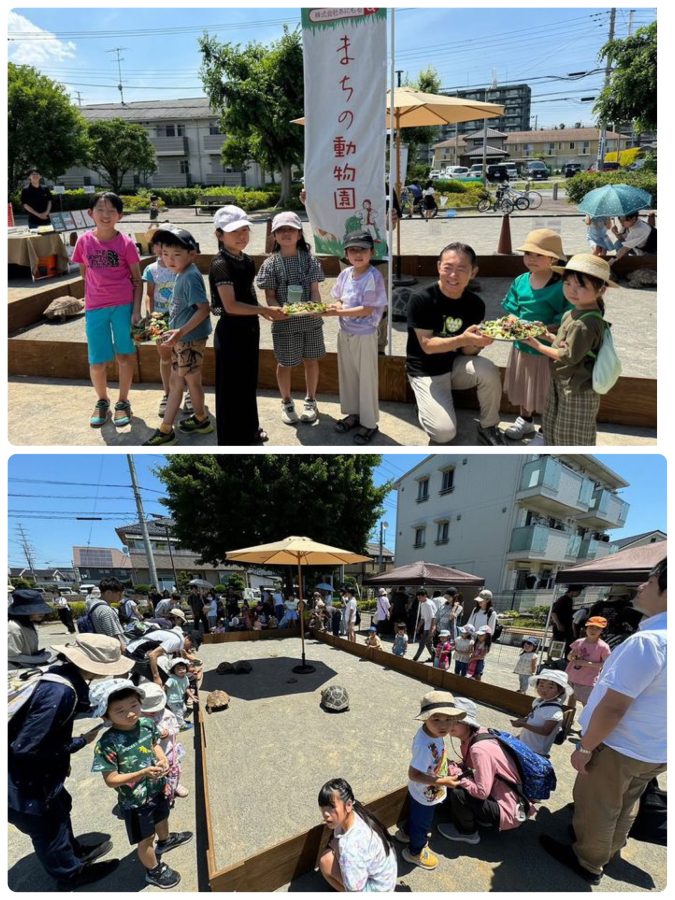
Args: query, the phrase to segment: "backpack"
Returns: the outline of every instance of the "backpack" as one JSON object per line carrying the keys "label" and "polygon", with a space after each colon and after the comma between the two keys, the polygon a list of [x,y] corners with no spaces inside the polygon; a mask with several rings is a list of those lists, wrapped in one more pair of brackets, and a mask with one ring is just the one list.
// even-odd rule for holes
{"label": "backpack", "polygon": [[559,708],[563,711],[563,718],[561,727],[553,740],[556,745],[563,745],[569,734],[574,720],[575,710],[571,708],[567,708],[557,701],[548,701],[543,703],[539,704],[538,708],[542,708],[547,706],[551,706]]}
{"label": "backpack", "polygon": [[129,622],[124,628],[124,633],[127,638],[135,638],[142,637],[149,632],[157,630],[161,627],[157,624],[138,620],[129,620]]}
{"label": "backpack", "polygon": [[489,728],[488,733],[477,734],[471,740],[469,746],[483,740],[497,740],[500,745],[510,759],[514,762],[521,779],[521,783],[513,782],[499,775],[495,776],[512,788],[519,798],[526,803],[548,799],[552,791],[556,789],[557,781],[553,767],[549,760],[538,754],[510,733]]}
{"label": "backpack", "polygon": [[501,635],[503,631],[503,626],[498,622],[495,627],[494,633],[492,636],[492,642],[498,642]]}
{"label": "backpack", "polygon": [[357,607],[355,615],[355,625],[358,626],[361,624],[361,613],[358,607]]}
{"label": "backpack", "polygon": [[659,788],[658,782],[655,777],[648,784],[640,799],[638,814],[628,835],[635,840],[666,846],[667,842],[667,792]]}
{"label": "backpack", "polygon": [[7,707],[8,711],[8,720],[12,721],[20,710],[24,709],[41,680],[67,685],[73,692],[73,713],[77,704],[77,694],[71,682],[67,679],[55,673],[43,673],[38,670],[26,672],[25,674],[16,678],[10,678]]}
{"label": "backpack", "polygon": [[76,626],[79,633],[97,633],[93,623],[92,616],[93,611],[99,607],[108,605],[103,601],[92,604],[91,608],[76,620]]}
{"label": "backpack", "polygon": [[[621,363],[615,349],[609,323],[605,323],[605,327],[601,345],[597,352],[589,351],[587,355],[594,360],[592,376],[592,390],[600,395],[608,393],[618,380],[622,370]],[[591,311],[583,314],[578,318],[590,317],[599,318],[604,322],[601,312]]]}
{"label": "backpack", "polygon": [[132,621],[132,618],[129,612],[128,603],[129,605],[129,600],[125,598],[119,606],[117,611],[119,619],[122,624],[126,624]]}

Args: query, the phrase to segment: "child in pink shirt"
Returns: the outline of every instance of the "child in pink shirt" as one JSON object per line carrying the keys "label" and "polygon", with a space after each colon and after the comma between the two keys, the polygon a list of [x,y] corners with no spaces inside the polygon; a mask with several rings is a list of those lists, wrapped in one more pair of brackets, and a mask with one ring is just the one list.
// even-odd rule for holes
{"label": "child in pink shirt", "polygon": [[134,242],[130,237],[117,231],[115,227],[124,214],[122,200],[111,191],[90,195],[89,213],[96,227],[80,236],[73,252],[72,261],[79,264],[85,287],[85,316],[90,376],[98,399],[90,420],[91,427],[100,428],[106,423],[110,410],[107,386],[107,363],[117,360],[119,372],[119,397],[114,409],[113,424],[119,428],[131,424],[132,412],[128,397],[132,381],[136,350],[131,334],[131,326],[139,320],[142,295],[142,283],[139,265],[140,258]]}
{"label": "child in pink shirt", "polygon": [[585,624],[585,637],[572,642],[567,658],[569,662],[566,671],[569,683],[573,689],[575,697],[584,707],[587,703],[591,691],[599,676],[605,661],[611,653],[611,649],[607,643],[600,639],[600,635],[607,626],[607,620],[600,616],[595,616],[588,619]]}

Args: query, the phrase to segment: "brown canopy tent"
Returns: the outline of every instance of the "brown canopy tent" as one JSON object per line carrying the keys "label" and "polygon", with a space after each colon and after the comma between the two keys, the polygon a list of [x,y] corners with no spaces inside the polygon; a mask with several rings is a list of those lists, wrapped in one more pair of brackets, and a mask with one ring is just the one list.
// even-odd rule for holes
{"label": "brown canopy tent", "polygon": [[559,570],[556,575],[556,584],[612,585],[617,584],[636,585],[645,581],[653,567],[667,556],[667,541],[660,541],[642,546],[622,550],[598,560],[588,561],[569,568]]}
{"label": "brown canopy tent", "polygon": [[380,575],[370,577],[363,580],[364,584],[374,586],[399,585],[416,585],[420,586],[429,585],[475,586],[479,587],[485,585],[485,579],[453,568],[424,562],[416,562],[405,566],[398,567]]}

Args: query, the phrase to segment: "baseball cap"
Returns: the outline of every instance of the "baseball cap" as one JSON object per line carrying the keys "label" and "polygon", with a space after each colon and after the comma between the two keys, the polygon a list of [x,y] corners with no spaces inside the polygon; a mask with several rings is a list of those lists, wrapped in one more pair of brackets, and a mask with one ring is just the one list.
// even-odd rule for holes
{"label": "baseball cap", "polygon": [[349,234],[345,239],[342,246],[346,249],[350,247],[355,248],[370,249],[374,249],[374,243],[372,235],[366,231],[357,231]]}
{"label": "baseball cap", "polygon": [[213,223],[215,228],[229,233],[244,227],[252,226],[252,222],[248,218],[246,212],[242,209],[234,205],[227,205],[222,207],[215,213]]}
{"label": "baseball cap", "polygon": [[154,231],[152,235],[152,243],[162,243],[167,237],[171,237],[186,249],[199,252],[199,245],[190,232],[184,229],[171,225],[166,225]]}
{"label": "baseball cap", "polygon": [[271,230],[273,232],[282,227],[291,227],[302,231],[302,223],[298,215],[294,212],[286,211],[277,214],[272,221]]}

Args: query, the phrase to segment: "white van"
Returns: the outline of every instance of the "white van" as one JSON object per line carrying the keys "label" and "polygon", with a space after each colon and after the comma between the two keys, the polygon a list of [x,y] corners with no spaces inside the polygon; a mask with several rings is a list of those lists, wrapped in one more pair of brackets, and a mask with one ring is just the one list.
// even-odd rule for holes
{"label": "white van", "polygon": [[90,595],[95,596],[100,596],[100,591],[98,586],[94,584],[81,584],[79,588],[79,593],[85,597]]}

